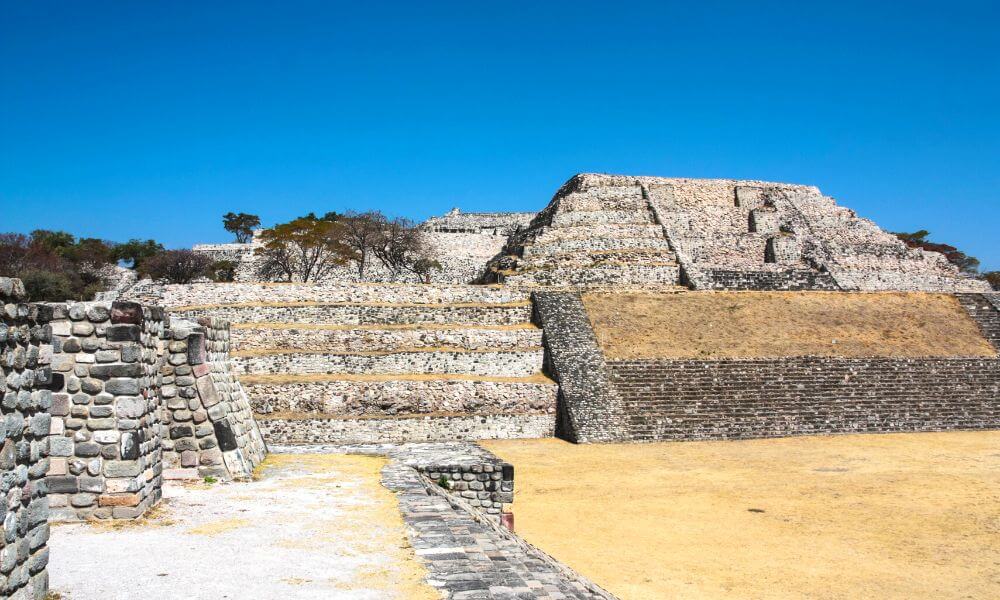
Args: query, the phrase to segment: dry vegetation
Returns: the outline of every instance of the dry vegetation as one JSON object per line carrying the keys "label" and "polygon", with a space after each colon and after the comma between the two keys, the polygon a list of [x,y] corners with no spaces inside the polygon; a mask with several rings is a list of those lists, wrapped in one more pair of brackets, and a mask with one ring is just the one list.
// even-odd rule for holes
{"label": "dry vegetation", "polygon": [[631,445],[574,445],[553,439],[487,441],[482,444],[515,466],[517,473],[516,521],[518,534],[621,598],[636,600],[676,598],[1000,598],[1000,432],[933,433],[789,438],[732,442],[683,442]]}
{"label": "dry vegetation", "polygon": [[599,342],[609,358],[694,358],[698,359],[807,356],[888,356],[899,357],[996,356],[996,350],[984,339],[977,326],[952,295],[923,293],[752,292],[694,292],[666,294],[585,294],[584,301]]}

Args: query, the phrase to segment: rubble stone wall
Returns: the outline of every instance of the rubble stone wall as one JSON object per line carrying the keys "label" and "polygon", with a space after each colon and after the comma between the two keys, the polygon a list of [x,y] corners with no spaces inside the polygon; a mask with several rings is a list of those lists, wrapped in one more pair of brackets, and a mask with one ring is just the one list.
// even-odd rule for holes
{"label": "rubble stone wall", "polygon": [[810,434],[899,432],[1000,428],[1000,359],[863,359],[803,357],[799,358],[738,360],[634,360],[609,362],[614,384],[622,398],[633,441],[712,439],[735,439]]}
{"label": "rubble stone wall", "polygon": [[530,320],[531,309],[530,302],[485,306],[469,305],[410,305],[327,304],[271,305],[226,305],[175,310],[171,313],[188,318],[217,317],[231,322],[302,323],[312,324],[335,323],[343,325],[364,325],[387,324],[391,325],[424,324],[515,325]]}
{"label": "rubble stone wall", "polygon": [[477,414],[479,415],[427,416],[400,418],[329,418],[283,419],[261,418],[259,422],[265,438],[272,444],[305,444],[328,443],[333,440],[340,444],[393,443],[411,442],[470,441],[485,439],[511,439],[551,437],[554,433],[556,418],[554,414]]}
{"label": "rubble stone wall", "polygon": [[537,320],[544,330],[547,370],[560,384],[559,421],[558,435],[577,442],[594,442],[619,440],[625,437],[622,401],[608,377],[608,370],[579,293],[575,292],[537,292],[533,295]]}
{"label": "rubble stone wall", "polygon": [[229,323],[218,319],[204,318],[196,322],[171,316],[164,340],[163,386],[161,392],[163,403],[163,460],[167,476],[173,478],[213,477],[227,479],[248,479],[266,455],[266,446],[253,414],[248,397],[238,379],[229,355]]}
{"label": "rubble stone wall", "polygon": [[51,382],[51,372],[48,365],[51,355],[51,332],[46,314],[29,308],[21,280],[0,277],[0,383],[0,478],[0,521],[2,528],[0,539],[0,597],[16,600],[43,600],[48,592],[48,572],[49,506],[44,479],[49,465],[48,438],[52,425],[49,411],[53,394],[46,388]]}
{"label": "rubble stone wall", "polygon": [[546,413],[555,414],[558,387],[552,383],[502,382],[483,380],[400,379],[388,381],[356,381],[340,380],[287,383],[245,384],[255,412],[259,414],[278,412],[311,413],[334,415],[386,415],[444,413],[488,414],[495,412],[506,414]]}
{"label": "rubble stone wall", "polygon": [[52,333],[52,436],[50,440],[50,461],[47,482],[54,520],[74,520],[94,518],[135,518],[160,500],[162,476],[159,409],[160,376],[158,351],[163,332],[164,310],[128,302],[72,302],[37,305],[38,310],[50,312]]}
{"label": "rubble stone wall", "polygon": [[277,327],[249,326],[233,327],[231,331],[231,339],[234,350],[243,351],[280,348],[286,350],[319,351],[337,348],[346,351],[387,351],[401,348],[416,349],[448,348],[509,350],[520,348],[540,347],[542,342],[542,331],[537,328],[513,328],[509,329],[444,327],[437,329],[388,329],[351,327],[339,328],[328,328],[303,326]]}
{"label": "rubble stone wall", "polygon": [[528,377],[542,371],[542,354],[539,347],[516,350],[448,351],[444,350],[379,352],[371,353],[322,352],[314,353],[284,353],[244,356],[235,358],[240,373],[266,374],[296,373],[301,374],[365,374],[369,373],[390,374],[406,374],[410,373],[471,375],[495,377]]}

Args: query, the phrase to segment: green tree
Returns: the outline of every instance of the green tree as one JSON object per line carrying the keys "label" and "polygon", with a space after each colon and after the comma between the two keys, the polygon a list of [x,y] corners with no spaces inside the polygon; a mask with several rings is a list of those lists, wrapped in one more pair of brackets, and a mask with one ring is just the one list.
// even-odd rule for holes
{"label": "green tree", "polygon": [[261,223],[260,218],[256,215],[245,213],[238,213],[228,212],[223,217],[224,228],[235,235],[236,243],[247,243],[252,239],[254,229],[258,228]]}
{"label": "green tree", "polygon": [[305,282],[322,278],[333,269],[347,263],[353,255],[351,247],[345,243],[345,229],[342,223],[320,219],[311,214],[263,231],[261,235],[262,247],[255,249],[255,254],[261,258],[258,274],[262,279],[280,278]]}
{"label": "green tree", "polygon": [[113,249],[112,255],[115,260],[124,262],[131,268],[138,270],[144,260],[164,251],[164,247],[152,239],[148,239],[144,241],[137,239],[132,239],[127,242],[116,245]]}
{"label": "green tree", "polygon": [[208,275],[214,282],[231,282],[235,280],[237,268],[237,262],[226,260],[220,260],[212,263],[208,269]]}

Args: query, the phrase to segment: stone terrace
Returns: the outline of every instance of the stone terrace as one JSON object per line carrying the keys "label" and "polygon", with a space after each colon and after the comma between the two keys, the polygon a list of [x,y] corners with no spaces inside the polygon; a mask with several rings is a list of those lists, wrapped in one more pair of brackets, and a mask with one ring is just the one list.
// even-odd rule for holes
{"label": "stone terrace", "polygon": [[268,440],[281,443],[349,443],[547,436],[554,432],[556,385],[542,374],[541,330],[531,325],[531,303],[526,292],[487,286],[236,284],[201,284],[166,287],[163,299],[174,315],[188,317],[222,317],[232,321],[233,355],[240,374]]}

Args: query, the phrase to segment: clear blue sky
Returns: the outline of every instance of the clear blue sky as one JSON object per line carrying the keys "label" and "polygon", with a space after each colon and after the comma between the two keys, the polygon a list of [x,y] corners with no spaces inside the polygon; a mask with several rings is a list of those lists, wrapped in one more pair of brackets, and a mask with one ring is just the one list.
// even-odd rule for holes
{"label": "clear blue sky", "polygon": [[458,206],[466,210],[538,210],[573,173],[589,171],[670,176],[755,178],[813,184],[890,230],[930,229],[938,241],[950,242],[982,259],[986,268],[1000,269],[1000,2],[897,2],[350,2],[285,0],[269,2],[67,2],[0,0],[0,230],[65,229],[80,235],[118,239],[154,237],[172,247],[229,239],[219,217],[229,210],[259,213],[267,225],[308,212],[373,207],[418,219]]}

